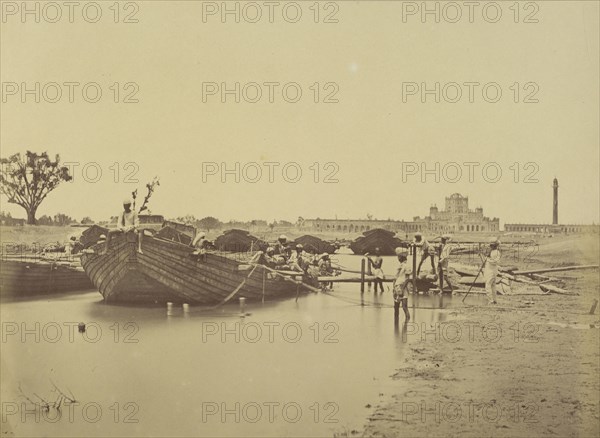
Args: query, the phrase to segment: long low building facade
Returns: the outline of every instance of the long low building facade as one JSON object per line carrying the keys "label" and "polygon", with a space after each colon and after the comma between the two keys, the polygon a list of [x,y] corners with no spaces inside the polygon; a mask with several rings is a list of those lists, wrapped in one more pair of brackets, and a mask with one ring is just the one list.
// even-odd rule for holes
{"label": "long low building facade", "polygon": [[541,233],[556,234],[583,233],[600,233],[600,225],[593,224],[589,225],[563,224],[552,225],[550,224],[524,224],[517,223],[513,224],[504,224],[504,231],[507,232]]}
{"label": "long low building facade", "polygon": [[429,215],[425,217],[414,217],[412,221],[396,220],[343,219],[306,219],[297,225],[303,231],[323,232],[360,233],[376,228],[380,228],[399,233],[411,234],[417,232],[439,233],[466,232],[498,232],[500,228],[500,219],[486,217],[483,213],[483,208],[479,207],[471,211],[468,206],[468,197],[456,193],[446,197],[444,210],[439,210],[436,205],[430,206]]}

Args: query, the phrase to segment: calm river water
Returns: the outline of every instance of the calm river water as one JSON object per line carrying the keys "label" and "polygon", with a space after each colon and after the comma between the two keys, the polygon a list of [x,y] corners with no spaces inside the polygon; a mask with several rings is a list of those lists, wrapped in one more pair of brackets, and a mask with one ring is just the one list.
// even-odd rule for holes
{"label": "calm river water", "polygon": [[[165,308],[105,305],[99,292],[91,292],[6,302],[1,304],[2,332],[1,387],[3,436],[274,436],[331,436],[361,428],[367,417],[382,398],[398,391],[402,381],[392,381],[389,377],[399,365],[408,343],[421,339],[414,326],[409,329],[403,326],[402,311],[399,328],[394,326],[391,292],[387,291],[375,297],[372,292],[365,292],[361,307],[359,284],[337,284],[332,294],[308,294],[299,298],[267,303],[248,303],[242,318],[237,301],[212,312],[193,306],[187,314],[178,306],[169,317]],[[418,295],[409,297],[413,324],[443,322],[445,314],[434,309],[460,306],[460,298]],[[76,403],[62,404],[61,409],[37,410],[32,402],[55,402],[61,398],[61,392],[76,399]],[[339,263],[352,269],[360,268],[360,256],[338,255]],[[386,273],[392,274],[398,264],[392,256],[383,262]],[[79,333],[78,322],[86,323],[85,333]]]}

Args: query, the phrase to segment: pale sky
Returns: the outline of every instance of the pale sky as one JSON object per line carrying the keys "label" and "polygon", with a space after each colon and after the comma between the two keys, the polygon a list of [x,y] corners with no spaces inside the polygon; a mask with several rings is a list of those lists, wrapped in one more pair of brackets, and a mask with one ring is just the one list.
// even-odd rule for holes
{"label": "pale sky", "polygon": [[[559,218],[560,223],[599,223],[599,18],[598,1],[538,2],[537,23],[515,23],[511,2],[501,2],[503,15],[498,23],[487,23],[476,9],[473,24],[466,17],[457,23],[422,21],[418,15],[402,18],[402,2],[338,2],[337,23],[314,23],[313,2],[299,2],[303,15],[297,23],[286,23],[279,6],[270,24],[266,7],[259,23],[229,20],[223,24],[218,14],[202,19],[203,2],[138,2],[137,23],[114,23],[112,2],[101,2],[103,15],[98,23],[87,23],[78,10],[70,24],[66,7],[59,23],[22,21],[20,15],[5,15],[0,30],[2,95],[0,140],[2,157],[28,149],[60,154],[64,162],[76,162],[75,182],[62,184],[41,206],[37,216],[64,212],[78,219],[87,215],[99,221],[119,212],[123,198],[157,174],[161,182],[150,204],[151,211],[172,217],[188,214],[234,219],[356,218],[366,217],[405,219],[426,215],[431,203],[443,207],[444,197],[456,192],[469,196],[471,209],[482,205],[486,216],[500,217],[502,224],[513,222],[549,223],[552,218],[552,178],[560,179]],[[479,85],[470,104],[467,86],[461,85],[463,96],[457,103],[421,101],[420,94],[403,97],[403,83],[433,84],[497,83],[503,93],[497,104],[484,101]],[[79,85],[70,104],[67,86],[61,85],[63,96],[57,103],[35,102],[32,94],[22,104],[21,83],[32,89],[37,81],[42,87],[51,82],[99,83],[103,93],[97,104],[84,101]],[[260,83],[263,96],[258,103],[222,101],[219,94],[202,99],[203,83]],[[402,173],[418,162],[433,170],[437,161],[448,171],[448,179],[457,177],[447,163],[460,163],[463,176],[452,182]],[[236,184],[233,175],[203,175],[203,163],[224,163],[231,170],[237,161],[246,172]],[[136,82],[138,103],[115,103],[112,83],[120,83],[120,101],[133,89],[123,89],[123,83]],[[293,81],[299,84],[303,93],[298,103],[286,103],[281,94],[282,85]],[[485,182],[481,170],[489,162],[503,171],[498,183]],[[319,83],[321,102],[337,86],[336,103],[315,103],[314,82]],[[104,171],[96,184],[84,180],[81,168],[87,163],[91,179],[97,165]],[[138,184],[124,183],[128,162],[136,163]],[[281,170],[288,162],[288,177],[295,178],[294,165],[303,171],[297,183],[286,182]],[[2,200],[2,209],[23,218],[25,211]],[[280,83],[270,104],[266,82]],[[471,183],[465,162],[479,163]],[[333,170],[337,170],[333,184],[322,180]],[[268,162],[278,163],[270,183]],[[534,170],[537,182],[525,183],[524,178]],[[532,91],[539,103],[522,103]],[[319,22],[330,12],[322,1]],[[514,83],[519,83],[518,103],[514,103]],[[115,183],[113,162],[122,169]],[[264,172],[258,178],[252,163],[257,163]],[[321,169],[316,183],[313,162]],[[46,86],[49,100],[54,97],[54,89]],[[249,87],[247,98],[254,98],[255,88]],[[19,88],[14,95],[10,83],[17,83]],[[520,11],[519,22],[531,11]],[[446,88],[450,100],[456,88]],[[120,21],[131,11],[121,11]]]}

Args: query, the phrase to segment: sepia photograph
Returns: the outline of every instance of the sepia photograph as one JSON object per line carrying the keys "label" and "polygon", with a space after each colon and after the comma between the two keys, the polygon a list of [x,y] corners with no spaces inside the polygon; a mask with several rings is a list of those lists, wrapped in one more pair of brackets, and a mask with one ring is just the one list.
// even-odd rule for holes
{"label": "sepia photograph", "polygon": [[428,437],[493,438],[597,438],[600,433],[600,0],[403,1],[399,0],[74,0],[0,0],[0,438],[23,437],[413,438]]}

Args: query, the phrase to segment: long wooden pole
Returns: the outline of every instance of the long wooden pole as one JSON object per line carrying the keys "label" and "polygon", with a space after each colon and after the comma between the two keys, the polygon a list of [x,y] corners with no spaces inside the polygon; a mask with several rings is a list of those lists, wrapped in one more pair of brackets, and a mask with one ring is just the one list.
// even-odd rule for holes
{"label": "long wooden pole", "polygon": [[364,293],[365,281],[365,269],[366,261],[364,257],[361,261],[361,275],[360,280],[361,286],[360,288],[361,294]]}
{"label": "long wooden pole", "polygon": [[[251,264],[253,267],[262,266],[262,268],[279,276],[285,281],[289,281],[295,284],[299,283],[288,275],[283,274],[280,272],[265,265]],[[321,289],[312,286],[300,280],[300,284],[304,287],[314,292],[321,292]],[[297,273],[297,275],[292,274],[290,275],[298,276],[302,275],[301,273]]]}
{"label": "long wooden pole", "polygon": [[417,276],[416,278],[417,272],[416,274],[417,269],[417,265],[416,258],[417,260],[416,253],[416,246],[414,243],[412,246],[413,259],[412,262],[412,273],[413,273],[412,277],[413,289],[413,293],[417,293]]}
{"label": "long wooden pole", "polygon": [[265,297],[266,277],[266,270],[263,269],[262,286],[262,302],[264,305]]}
{"label": "long wooden pole", "polygon": [[472,288],[476,282],[484,267],[487,260],[487,257],[486,257],[483,262],[478,272],[468,290],[465,296],[464,296],[462,300],[463,304],[466,298],[469,294]]}
{"label": "long wooden pole", "polygon": [[550,268],[530,270],[518,271],[520,270],[510,272],[515,275],[537,274],[539,273],[552,272],[567,271],[583,269],[598,268],[600,265],[581,265],[577,266],[568,266],[564,267]]}

